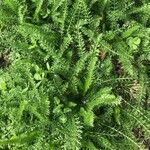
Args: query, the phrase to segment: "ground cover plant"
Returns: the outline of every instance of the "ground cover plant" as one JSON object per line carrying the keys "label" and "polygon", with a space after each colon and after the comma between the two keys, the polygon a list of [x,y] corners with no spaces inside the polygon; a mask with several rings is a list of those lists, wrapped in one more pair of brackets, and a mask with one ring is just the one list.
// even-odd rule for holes
{"label": "ground cover plant", "polygon": [[0,3],[0,149],[3,150],[103,150],[139,150],[150,149],[150,88],[149,84],[150,72],[150,0],[1,0]]}

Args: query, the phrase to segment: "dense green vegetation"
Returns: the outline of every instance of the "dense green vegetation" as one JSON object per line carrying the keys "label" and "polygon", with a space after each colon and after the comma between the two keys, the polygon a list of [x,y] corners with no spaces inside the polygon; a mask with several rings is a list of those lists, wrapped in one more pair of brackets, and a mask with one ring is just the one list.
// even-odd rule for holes
{"label": "dense green vegetation", "polygon": [[3,150],[103,150],[139,150],[150,149],[150,86],[149,82],[150,74],[150,0],[1,0],[0,3],[0,149]]}

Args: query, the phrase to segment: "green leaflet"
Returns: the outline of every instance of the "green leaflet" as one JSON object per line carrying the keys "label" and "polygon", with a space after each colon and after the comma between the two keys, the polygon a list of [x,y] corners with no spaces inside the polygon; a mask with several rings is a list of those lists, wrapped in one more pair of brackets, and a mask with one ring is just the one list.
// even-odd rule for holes
{"label": "green leaflet", "polygon": [[98,149],[94,146],[93,142],[89,141],[86,143],[85,142],[86,146],[84,146],[90,150],[96,150]]}
{"label": "green leaflet", "polygon": [[35,79],[37,80],[41,80],[43,78],[39,75],[41,74],[36,73],[34,76]]}
{"label": "green leaflet", "polygon": [[124,38],[127,38],[133,34],[134,32],[139,31],[137,30],[141,27],[139,25],[135,25],[137,26],[134,26],[130,28],[122,34],[123,39]]}
{"label": "green leaflet", "polygon": [[128,39],[128,45],[129,45],[131,49],[136,50],[140,44],[141,43],[141,39],[137,37],[133,38],[131,37],[129,38]]}
{"label": "green leaflet", "polygon": [[34,3],[35,1],[36,7],[34,15],[34,19],[39,20],[39,14],[41,10],[42,5],[44,1],[42,0],[32,0]]}
{"label": "green leaflet", "polygon": [[120,125],[121,124],[120,121],[120,109],[117,105],[114,109],[114,117],[116,122]]}
{"label": "green leaflet", "polygon": [[0,90],[4,91],[5,90],[7,89],[7,85],[6,82],[1,79],[0,80]]}
{"label": "green leaflet", "polygon": [[23,114],[24,109],[25,110],[28,103],[26,100],[23,100],[20,104],[20,105],[17,112],[17,116],[18,120],[20,120]]}
{"label": "green leaflet", "polygon": [[93,74],[96,62],[97,62],[97,58],[94,53],[93,56],[91,58],[88,68],[87,76],[85,80],[84,88],[83,93],[85,94],[89,88],[92,83],[93,78]]}
{"label": "green leaflet", "polygon": [[83,108],[80,109],[80,114],[83,118],[84,122],[87,126],[93,127],[94,126],[93,122],[94,124],[94,115],[93,111],[89,110],[87,110],[87,111]]}

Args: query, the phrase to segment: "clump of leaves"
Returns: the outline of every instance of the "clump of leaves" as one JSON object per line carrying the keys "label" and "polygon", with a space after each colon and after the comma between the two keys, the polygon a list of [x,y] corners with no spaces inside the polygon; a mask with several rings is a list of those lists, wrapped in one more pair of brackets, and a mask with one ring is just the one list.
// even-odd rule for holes
{"label": "clump of leaves", "polygon": [[[149,149],[150,129],[149,76],[150,71],[149,66],[150,38],[150,17],[148,13],[150,10],[150,4],[148,0],[118,0],[90,0],[34,0],[30,1],[26,0],[2,0],[0,3],[0,100],[0,149],[6,149],[57,150],[72,150],[87,149],[92,150],[101,149],[126,150]],[[8,54],[5,53],[7,48]]]}

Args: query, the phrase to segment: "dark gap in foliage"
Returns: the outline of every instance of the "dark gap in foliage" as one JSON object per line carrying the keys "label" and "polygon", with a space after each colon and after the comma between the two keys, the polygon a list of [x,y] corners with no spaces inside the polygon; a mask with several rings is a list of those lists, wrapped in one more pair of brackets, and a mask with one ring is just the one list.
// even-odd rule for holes
{"label": "dark gap in foliage", "polygon": [[125,23],[125,21],[124,20],[120,20],[118,21],[119,27],[120,28],[122,28]]}
{"label": "dark gap in foliage", "polygon": [[137,127],[133,129],[133,131],[134,135],[138,142],[140,142],[144,144],[145,145],[145,149],[146,148],[149,150],[150,148],[150,139],[145,137],[145,134],[143,130],[143,129],[142,125],[141,127]]}
{"label": "dark gap in foliage", "polygon": [[146,93],[145,98],[143,102],[144,111],[145,109],[147,112],[150,107],[149,96],[148,92],[149,93],[148,89],[147,91],[146,89]]}
{"label": "dark gap in foliage", "polygon": [[140,141],[138,142],[143,141],[144,137],[144,132],[142,128],[143,127],[138,127],[133,129],[134,135],[134,136]]}
{"label": "dark gap in foliage", "polygon": [[106,111],[105,107],[101,107],[95,110],[95,115],[98,116],[102,115],[102,114],[106,113]]}
{"label": "dark gap in foliage", "polygon": [[140,13],[133,13],[132,15],[131,13],[129,17],[134,20],[140,23],[141,21],[141,17],[143,16],[138,14]]}
{"label": "dark gap in foliage", "polygon": [[143,4],[144,3],[140,0],[134,0],[134,5],[138,7],[142,6]]}
{"label": "dark gap in foliage", "polygon": [[9,55],[8,53],[1,53],[0,56],[0,68],[3,69],[9,66],[10,62]]}
{"label": "dark gap in foliage", "polygon": [[112,60],[112,62],[114,66],[114,73],[119,77],[123,75],[124,73],[124,71],[122,65],[119,61],[117,57],[113,57]]}

